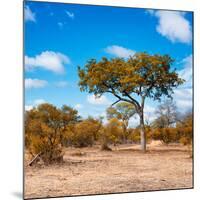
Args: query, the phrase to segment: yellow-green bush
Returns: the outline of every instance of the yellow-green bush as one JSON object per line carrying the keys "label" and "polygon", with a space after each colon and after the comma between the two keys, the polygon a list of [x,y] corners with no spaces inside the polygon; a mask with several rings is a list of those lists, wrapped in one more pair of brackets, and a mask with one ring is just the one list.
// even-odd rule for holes
{"label": "yellow-green bush", "polygon": [[135,143],[139,143],[140,141],[140,132],[139,128],[135,128],[137,129],[132,129],[130,134],[128,138],[129,140]]}
{"label": "yellow-green bush", "polygon": [[62,154],[61,145],[63,136],[66,129],[66,126],[72,122],[74,123],[77,118],[77,112],[71,108],[67,106],[63,106],[61,110],[50,104],[45,103],[38,106],[38,107],[26,112],[25,115],[25,143],[26,147],[33,156],[39,154],[45,164],[47,164],[55,162],[62,161]]}
{"label": "yellow-green bush", "polygon": [[190,145],[192,144],[193,134],[193,121],[192,114],[190,114],[186,116],[177,126],[177,127],[179,131],[180,136],[180,140],[179,140],[182,144],[186,145]]}
{"label": "yellow-green bush", "polygon": [[34,120],[31,125],[30,130],[32,130],[28,138],[29,143],[28,147],[29,151],[33,156],[39,154],[45,164],[48,164],[59,161],[62,161],[62,151],[61,149],[59,137],[58,138],[56,134],[55,136],[54,130],[46,125],[45,123]]}
{"label": "yellow-green bush", "polygon": [[[135,143],[140,143],[140,128],[138,127],[134,129],[132,129],[131,128],[130,133],[128,137],[129,140]],[[151,136],[151,130],[150,126],[145,126],[146,136],[147,142],[152,139]]]}
{"label": "yellow-green bush", "polygon": [[179,141],[184,145],[191,145],[192,144],[192,140],[193,134],[192,135],[193,130],[192,132],[192,127],[183,127],[185,128],[180,128],[179,131],[181,132],[181,136]]}
{"label": "yellow-green bush", "polygon": [[74,128],[72,132],[72,136],[71,141],[72,139],[72,144],[76,147],[81,147],[92,146],[99,136],[98,136],[101,125],[99,121],[97,120],[88,119],[78,123],[74,126]]}
{"label": "yellow-green bush", "polygon": [[122,122],[120,122],[117,118],[113,118],[109,120],[108,124],[101,128],[100,134],[100,138],[102,146],[102,149],[105,150],[109,149],[108,146],[109,144],[113,144],[116,145],[117,143],[121,143],[123,139],[123,126]]}
{"label": "yellow-green bush", "polygon": [[179,140],[179,136],[177,128],[171,127],[167,128],[155,128],[151,130],[151,138],[155,140],[161,140],[165,143],[167,144],[169,143],[178,142]]}

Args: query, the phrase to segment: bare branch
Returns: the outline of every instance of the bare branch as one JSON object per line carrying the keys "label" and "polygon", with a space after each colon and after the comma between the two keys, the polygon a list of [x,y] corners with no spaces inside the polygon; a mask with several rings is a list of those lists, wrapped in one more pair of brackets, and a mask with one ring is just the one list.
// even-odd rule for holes
{"label": "bare branch", "polygon": [[111,103],[111,107],[122,100],[118,99],[117,101],[112,104]]}
{"label": "bare branch", "polygon": [[113,87],[111,86],[109,86],[105,83],[103,83],[106,87],[112,89],[105,92],[111,93],[116,97],[117,97],[119,101],[123,101],[133,104],[135,107],[137,112],[139,113],[141,109],[141,108],[138,102],[133,98],[125,91],[126,96],[130,99],[127,99],[120,96],[117,94],[116,93]]}
{"label": "bare branch", "polygon": [[139,103],[133,98],[132,98],[130,94],[129,94],[125,91],[124,90],[125,95],[130,99],[137,105],[139,109],[141,108]]}

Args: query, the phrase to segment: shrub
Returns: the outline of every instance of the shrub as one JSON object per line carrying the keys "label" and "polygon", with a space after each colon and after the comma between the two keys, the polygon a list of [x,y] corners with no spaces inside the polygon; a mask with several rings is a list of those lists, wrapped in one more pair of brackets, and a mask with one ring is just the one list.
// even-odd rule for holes
{"label": "shrub", "polygon": [[137,127],[136,129],[132,129],[131,134],[130,134],[128,139],[135,143],[139,143],[140,141],[140,131]]}
{"label": "shrub", "polygon": [[[29,141],[31,141],[28,148],[30,153],[34,156],[34,155],[41,154],[40,156],[44,162],[45,164],[49,164],[60,161],[63,161],[62,156],[62,152],[61,147],[59,144],[59,138],[57,138],[54,134],[54,130],[48,127],[42,122],[36,121],[32,121],[32,127],[29,128],[33,130],[32,131],[29,137]],[[37,130],[39,132],[34,132]]]}
{"label": "shrub", "polygon": [[110,144],[112,144],[116,145],[117,143],[121,143],[121,142],[123,139],[123,127],[122,122],[120,122],[117,118],[113,118],[109,120],[108,124],[101,128],[100,133],[101,149],[104,150],[109,150],[111,149],[107,146]]}
{"label": "shrub", "polygon": [[74,142],[74,130],[75,124],[70,124],[72,125],[68,125],[65,130],[62,136],[61,145],[66,147],[73,146]]}
{"label": "shrub", "polygon": [[185,128],[181,128],[179,131],[183,134],[181,134],[181,137],[179,141],[184,145],[191,145],[192,143],[192,127],[183,127]]}
{"label": "shrub", "polygon": [[[135,143],[140,143],[140,128],[138,127],[136,128],[131,130],[131,132],[128,137],[128,139]],[[149,126],[145,126],[146,133],[146,137],[147,141],[151,139],[151,128]]]}
{"label": "shrub", "polygon": [[172,142],[172,135],[170,129],[171,128],[165,128],[161,129],[162,141],[166,144],[170,144],[168,143]]}
{"label": "shrub", "polygon": [[54,106],[50,104],[44,103],[46,104],[41,104],[37,107],[25,113],[25,143],[26,147],[33,156],[39,154],[45,164],[50,164],[50,163],[63,161],[62,156],[63,158],[61,146],[62,138],[66,129],[67,125],[73,122],[74,123],[78,118],[77,113],[78,112],[67,106],[63,106],[62,109],[59,109]]}
{"label": "shrub", "polygon": [[192,144],[193,134],[193,121],[192,114],[189,114],[184,117],[183,121],[178,124],[177,127],[179,131],[180,137],[180,142],[185,145],[190,145]]}
{"label": "shrub", "polygon": [[152,129],[150,134],[152,139],[155,140],[162,140],[162,132],[161,128],[154,128],[156,129]]}
{"label": "shrub", "polygon": [[169,128],[155,128],[151,130],[151,134],[150,134],[151,136],[150,137],[155,140],[160,140],[164,142],[166,144],[168,144],[174,142],[179,142],[180,136],[179,138],[179,134],[177,128],[171,127],[167,127]]}
{"label": "shrub", "polygon": [[96,120],[89,119],[85,120],[76,124],[72,132],[73,132],[72,137],[72,144],[76,147],[83,147],[92,146],[97,139],[98,137],[99,132],[101,125],[99,121],[97,120]]}

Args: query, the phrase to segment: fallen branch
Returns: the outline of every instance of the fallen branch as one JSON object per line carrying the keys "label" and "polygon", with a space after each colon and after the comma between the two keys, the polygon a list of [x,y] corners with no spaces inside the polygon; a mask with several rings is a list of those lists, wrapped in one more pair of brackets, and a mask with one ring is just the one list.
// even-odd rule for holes
{"label": "fallen branch", "polygon": [[28,164],[30,166],[32,166],[34,162],[36,162],[42,153],[42,152],[38,153]]}

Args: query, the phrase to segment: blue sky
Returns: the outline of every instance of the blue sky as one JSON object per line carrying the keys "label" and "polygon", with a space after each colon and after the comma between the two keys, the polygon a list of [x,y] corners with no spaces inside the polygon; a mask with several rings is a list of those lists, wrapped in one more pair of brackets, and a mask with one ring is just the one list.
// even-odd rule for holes
{"label": "blue sky", "polygon": [[[114,57],[122,57],[127,58],[137,52],[141,52],[145,51],[151,54],[157,53],[162,54],[168,54],[176,60],[173,67],[175,67],[182,78],[186,80],[185,84],[175,90],[174,99],[179,109],[184,112],[192,108],[192,13],[186,12],[153,10],[130,8],[123,8],[99,6],[92,6],[54,3],[30,2],[26,1],[24,6],[25,40],[25,107],[27,110],[43,102],[48,102],[54,104],[59,107],[64,104],[66,104],[76,108],[83,117],[105,115],[105,110],[116,98],[106,94],[99,99],[95,99],[93,95],[86,93],[80,92],[77,84],[78,82],[77,66],[84,66],[87,60],[91,58],[101,59],[104,55],[109,58]],[[147,99],[145,110],[146,117],[151,121],[155,117],[154,113],[157,103]],[[138,120],[132,119],[132,125]]]}

